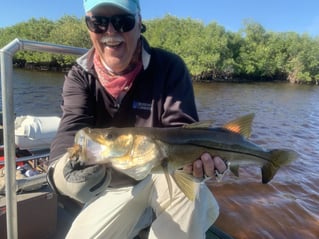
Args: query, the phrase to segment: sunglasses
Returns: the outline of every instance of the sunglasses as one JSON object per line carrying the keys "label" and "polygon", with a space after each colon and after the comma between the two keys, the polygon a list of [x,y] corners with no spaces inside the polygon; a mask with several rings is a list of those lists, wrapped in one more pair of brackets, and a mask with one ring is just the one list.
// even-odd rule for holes
{"label": "sunglasses", "polygon": [[134,28],[135,24],[135,16],[131,14],[126,14],[124,15],[114,15],[110,17],[100,16],[87,16],[85,17],[85,21],[87,26],[90,31],[99,34],[101,34],[106,32],[110,23],[111,23],[116,31],[122,33],[131,31]]}

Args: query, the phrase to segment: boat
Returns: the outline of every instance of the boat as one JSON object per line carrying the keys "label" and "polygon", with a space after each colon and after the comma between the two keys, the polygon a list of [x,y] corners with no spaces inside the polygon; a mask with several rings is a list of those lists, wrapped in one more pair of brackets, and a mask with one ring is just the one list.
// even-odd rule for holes
{"label": "boat", "polygon": [[[15,53],[21,50],[35,51],[62,54],[68,54],[80,56],[87,52],[87,49],[69,46],[40,42],[19,39],[15,39],[0,50],[1,69],[2,107],[2,115],[3,121],[0,127],[0,132],[3,136],[3,141],[0,142],[0,169],[4,173],[5,187],[1,195],[0,189],[0,238],[5,239],[27,239],[31,238],[52,239],[59,239],[64,238],[73,220],[82,208],[73,204],[69,204],[56,194],[49,186],[46,179],[46,169],[42,167],[42,162],[48,159],[50,144],[56,132],[60,119],[58,116],[50,116],[46,117],[30,115],[20,116],[16,117],[14,113],[13,96],[14,95],[12,74],[13,70],[12,58]],[[206,234],[206,238],[214,239],[232,239],[227,235],[212,225]],[[143,233],[133,239],[143,239]],[[18,174],[22,174],[19,179]]]}
{"label": "boat", "polygon": [[[57,196],[48,185],[46,179],[46,172],[44,168],[41,169],[42,161],[48,159],[50,143],[55,134],[57,126],[59,122],[59,118],[55,116],[46,117],[29,115],[15,117],[13,99],[14,94],[13,87],[13,66],[12,59],[14,54],[20,50],[44,52],[60,54],[83,55],[88,49],[69,46],[25,40],[16,38],[0,50],[1,72],[2,106],[2,115],[3,121],[0,130],[3,136],[3,141],[0,142],[0,165],[5,181],[5,187],[2,197],[0,194],[0,238],[20,239],[29,238],[63,238],[68,227],[75,217],[59,206]],[[1,165],[5,165],[4,169]]]}
{"label": "boat", "polygon": [[[19,227],[18,232],[19,238],[45,238],[51,235],[55,235],[57,230],[57,212],[58,208],[56,195],[50,189],[47,184],[46,173],[44,164],[48,159],[50,145],[56,133],[61,118],[57,116],[45,116],[23,115],[15,117],[14,126],[15,156],[16,178],[15,192],[17,195],[18,223]],[[3,134],[2,122],[0,128],[0,137],[1,141],[0,150],[0,207],[1,211],[0,216],[0,238],[11,238],[6,236],[5,219],[6,213],[4,171],[5,159],[4,155]]]}

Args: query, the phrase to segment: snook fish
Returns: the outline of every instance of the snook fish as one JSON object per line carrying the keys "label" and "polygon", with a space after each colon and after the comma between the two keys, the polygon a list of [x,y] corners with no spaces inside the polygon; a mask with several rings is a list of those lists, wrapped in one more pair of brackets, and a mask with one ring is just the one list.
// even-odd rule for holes
{"label": "snook fish", "polygon": [[249,164],[260,165],[262,174],[262,182],[267,183],[273,178],[280,166],[287,164],[296,159],[298,155],[295,151],[284,149],[275,149],[271,150],[265,149],[247,140],[251,133],[251,127],[254,114],[249,114],[229,122],[222,127],[213,127],[207,126],[207,122],[199,122],[181,127],[165,128],[150,128],[142,127],[120,128],[107,128],[101,129],[83,128],[76,133],[74,147],[69,149],[70,158],[77,158],[82,161],[85,165],[98,164],[110,164],[111,167],[137,180],[142,179],[151,173],[161,171],[172,176],[176,183],[189,199],[193,200],[195,197],[195,193],[190,185],[196,181],[193,177],[180,170],[182,167],[191,163],[203,153],[207,152],[213,155],[217,155],[229,162],[231,171],[238,176],[238,167]]}

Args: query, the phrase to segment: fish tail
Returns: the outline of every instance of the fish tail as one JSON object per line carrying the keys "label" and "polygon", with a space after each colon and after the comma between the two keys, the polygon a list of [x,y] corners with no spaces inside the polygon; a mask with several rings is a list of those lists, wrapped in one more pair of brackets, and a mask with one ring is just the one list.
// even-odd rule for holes
{"label": "fish tail", "polygon": [[197,193],[197,188],[196,184],[200,181],[191,175],[187,173],[182,170],[176,170],[172,175],[173,178],[175,182],[180,189],[185,195],[189,200],[194,201],[196,197]]}
{"label": "fish tail", "polygon": [[297,159],[298,155],[295,151],[286,149],[275,149],[270,152],[271,153],[271,157],[269,162],[262,167],[262,183],[266,184],[267,183],[272,179],[280,167],[289,163]]}

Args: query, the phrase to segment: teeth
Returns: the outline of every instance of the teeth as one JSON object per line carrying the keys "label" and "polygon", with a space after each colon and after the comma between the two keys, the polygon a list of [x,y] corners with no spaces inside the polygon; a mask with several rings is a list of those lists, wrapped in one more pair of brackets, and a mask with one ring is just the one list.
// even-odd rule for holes
{"label": "teeth", "polygon": [[108,46],[115,47],[113,46],[117,46],[121,44],[121,42],[106,42],[105,44]]}
{"label": "teeth", "polygon": [[124,40],[120,37],[113,36],[113,37],[106,36],[102,38],[101,41],[101,42],[107,46],[112,47],[116,47],[120,45],[123,41]]}

